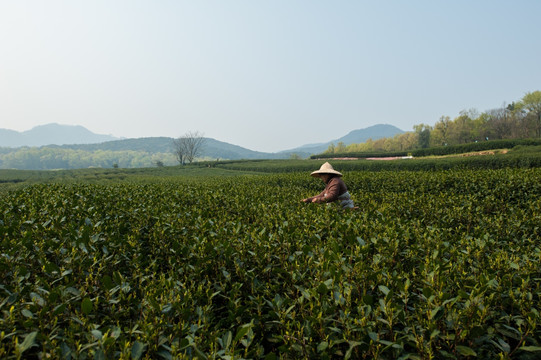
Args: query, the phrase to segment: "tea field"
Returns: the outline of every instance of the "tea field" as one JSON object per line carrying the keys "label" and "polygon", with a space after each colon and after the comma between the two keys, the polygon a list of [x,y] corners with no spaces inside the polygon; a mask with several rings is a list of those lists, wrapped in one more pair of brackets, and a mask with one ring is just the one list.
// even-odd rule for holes
{"label": "tea field", "polygon": [[333,358],[370,359],[533,359],[541,357],[541,169],[507,169],[492,170],[410,171],[346,171],[344,178],[359,211],[342,211],[333,206],[300,203],[299,199],[319,193],[324,185],[304,172],[233,176],[167,176],[139,181],[129,177],[114,182],[38,182],[0,193],[0,359],[266,359]]}

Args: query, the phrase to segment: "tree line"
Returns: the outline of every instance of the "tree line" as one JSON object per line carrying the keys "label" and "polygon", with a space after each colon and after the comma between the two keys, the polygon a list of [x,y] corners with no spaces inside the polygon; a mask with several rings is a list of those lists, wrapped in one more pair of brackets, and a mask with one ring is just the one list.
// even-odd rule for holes
{"label": "tree line", "polygon": [[44,170],[53,169],[71,169],[95,167],[108,168],[114,168],[118,167],[123,168],[148,167],[168,165],[174,165],[176,161],[173,153],[155,153],[153,154],[143,151],[124,150],[126,151],[98,150],[89,151],[73,149],[48,147],[24,147],[22,148],[12,149],[4,148],[0,149],[0,169]]}
{"label": "tree line", "polygon": [[343,143],[331,144],[325,153],[336,154],[352,152],[403,151],[441,146],[458,145],[467,143],[491,140],[510,139],[541,138],[541,91],[533,91],[525,94],[519,101],[480,113],[474,109],[461,111],[458,116],[452,119],[448,116],[443,116],[432,126],[422,123],[414,126],[413,131],[400,134],[390,138],[383,138],[376,140],[370,139],[364,143],[347,145]]}

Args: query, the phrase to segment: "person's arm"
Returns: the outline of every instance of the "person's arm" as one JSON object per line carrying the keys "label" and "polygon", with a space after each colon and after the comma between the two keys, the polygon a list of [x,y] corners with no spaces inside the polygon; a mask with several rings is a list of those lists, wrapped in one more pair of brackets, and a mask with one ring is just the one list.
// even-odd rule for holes
{"label": "person's arm", "polygon": [[304,202],[308,202],[323,203],[332,202],[336,200],[340,194],[340,185],[341,179],[336,177],[330,180],[325,189],[321,193],[316,196],[303,200]]}
{"label": "person's arm", "polygon": [[308,203],[317,202],[323,202],[319,200],[324,197],[325,191],[325,190],[319,194],[315,196],[307,198],[302,200],[302,202]]}

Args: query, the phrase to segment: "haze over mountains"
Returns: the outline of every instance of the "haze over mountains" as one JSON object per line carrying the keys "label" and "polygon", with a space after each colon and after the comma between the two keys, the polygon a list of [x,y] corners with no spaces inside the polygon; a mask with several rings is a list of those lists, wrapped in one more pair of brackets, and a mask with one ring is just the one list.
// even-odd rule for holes
{"label": "haze over mountains", "polygon": [[[166,165],[176,165],[176,159],[173,153],[172,137],[155,137],[124,139],[119,139],[112,136],[95,134],[81,126],[49,124],[36,127],[31,130],[23,132],[0,129],[0,169],[24,169],[33,170],[83,168],[92,167],[145,167],[154,166],[158,163]],[[362,143],[371,138],[375,140],[384,137],[390,137],[404,132],[391,125],[377,125],[366,128],[352,131],[341,138],[318,144],[307,144],[293,149],[270,153],[252,150],[210,138],[206,138],[201,154],[202,159],[238,160],[243,159],[287,159],[293,156],[305,158],[325,151],[331,143],[337,144],[341,142],[347,145],[353,143]]]}
{"label": "haze over mountains", "polygon": [[[171,150],[170,145],[171,138],[165,137],[130,139],[122,139],[109,135],[96,134],[81,126],[63,125],[54,123],[35,127],[30,130],[22,132],[6,129],[0,129],[0,147],[16,148],[25,146],[32,147],[39,147],[52,145],[89,150],[112,150],[112,148],[126,150],[141,150],[149,152],[166,152]],[[296,153],[300,155],[308,155],[325,151],[331,143],[343,142],[344,144],[361,143],[365,142],[370,138],[374,140],[384,137],[391,137],[404,132],[393,125],[376,125],[362,129],[354,130],[340,138],[323,143],[302,145],[293,149],[285,150],[275,153],[268,153],[251,150],[235,145],[208,138],[206,144],[208,156],[224,158],[238,157],[237,153],[252,152],[254,156],[261,157],[272,154]],[[92,144],[92,146],[76,146],[76,145]]]}
{"label": "haze over mountains", "polygon": [[99,143],[120,139],[109,135],[100,135],[92,132],[82,126],[66,125],[52,123],[35,127],[30,130],[21,132],[5,129],[0,129],[0,147],[18,147],[27,146],[31,147],[36,146],[75,144],[84,144]]}
{"label": "haze over mountains", "polygon": [[308,144],[287,151],[290,152],[298,152],[314,154],[321,153],[328,149],[329,145],[334,143],[335,145],[342,141],[346,145],[357,143],[363,143],[370,139],[375,140],[386,137],[393,137],[398,134],[404,133],[404,131],[392,125],[384,124],[378,124],[363,129],[353,130],[341,138],[329,141],[325,143],[313,144]]}

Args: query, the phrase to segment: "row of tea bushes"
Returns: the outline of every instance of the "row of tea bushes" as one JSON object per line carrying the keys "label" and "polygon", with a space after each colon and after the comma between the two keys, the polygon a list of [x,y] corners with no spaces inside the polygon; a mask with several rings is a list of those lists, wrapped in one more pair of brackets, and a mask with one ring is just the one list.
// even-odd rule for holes
{"label": "row of tea bushes", "polygon": [[541,169],[491,171],[389,172],[346,172],[344,178],[360,210],[344,212],[332,206],[299,203],[300,199],[320,191],[323,183],[303,173],[223,178],[173,179],[145,183],[129,182],[105,185],[87,183],[34,185],[0,196],[0,358],[142,359],[207,358],[347,358],[386,359],[535,358],[541,354],[540,300],[541,256]]}

